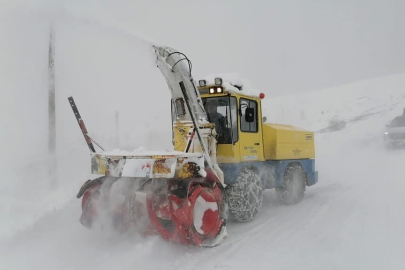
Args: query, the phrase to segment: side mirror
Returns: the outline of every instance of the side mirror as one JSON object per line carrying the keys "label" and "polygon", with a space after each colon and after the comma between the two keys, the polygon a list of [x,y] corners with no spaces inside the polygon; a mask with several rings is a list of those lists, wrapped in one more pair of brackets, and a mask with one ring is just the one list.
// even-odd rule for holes
{"label": "side mirror", "polygon": [[254,122],[255,118],[255,112],[254,108],[246,108],[245,113],[245,121],[249,123],[252,122]]}
{"label": "side mirror", "polygon": [[262,121],[264,124],[267,120],[267,117],[265,115],[262,119]]}

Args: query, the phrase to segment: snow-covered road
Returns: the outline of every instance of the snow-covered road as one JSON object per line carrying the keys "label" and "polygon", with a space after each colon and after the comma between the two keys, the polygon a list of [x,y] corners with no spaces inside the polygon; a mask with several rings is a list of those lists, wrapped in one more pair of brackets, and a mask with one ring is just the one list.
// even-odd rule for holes
{"label": "snow-covered road", "polygon": [[[1,60],[0,100],[6,100],[0,107],[0,156],[2,175],[0,185],[0,270],[40,270],[69,269],[92,270],[117,269],[121,270],[148,269],[174,270],[199,269],[280,269],[319,270],[340,269],[344,270],[405,269],[405,149],[388,151],[383,148],[382,136],[384,125],[405,107],[405,73],[320,91],[263,100],[264,112],[270,122],[293,124],[306,129],[319,131],[327,127],[333,120],[346,122],[346,127],[342,130],[316,134],[316,164],[320,180],[315,186],[307,188],[304,200],[297,205],[285,206],[279,202],[273,189],[265,192],[262,212],[254,221],[244,224],[228,223],[228,238],[220,246],[208,249],[179,245],[167,242],[157,236],[143,238],[137,235],[125,236],[90,231],[79,225],[80,201],[75,198],[77,190],[88,176],[89,162],[87,149],[66,99],[70,94],[74,96],[91,134],[108,149],[119,146],[129,151],[140,146],[163,148],[171,147],[170,110],[170,96],[164,81],[148,55],[149,47],[144,41],[90,24],[60,18],[57,34],[56,70],[58,90],[58,183],[51,189],[47,178],[46,103],[48,22],[47,13],[21,15],[3,12],[1,16],[11,18],[1,26],[0,56]],[[115,114],[120,111],[120,131],[116,130]]]}
{"label": "snow-covered road", "polygon": [[382,147],[381,138],[377,137],[365,144],[366,138],[354,138],[346,135],[371,123],[366,121],[337,132],[318,135],[317,152],[317,167],[320,173],[319,183],[307,189],[305,198],[299,205],[287,206],[280,204],[273,190],[265,192],[262,214],[255,220],[247,224],[229,223],[228,228],[228,238],[218,247],[209,249],[181,246],[167,242],[157,237],[142,238],[138,236],[124,237],[113,235],[105,235],[87,230],[78,223],[80,212],[79,201],[73,200],[60,210],[48,213],[36,223],[2,243],[0,252],[2,269],[190,269],[376,269],[403,269],[405,262],[403,251],[405,247],[405,195],[404,169],[405,151],[387,151]]}

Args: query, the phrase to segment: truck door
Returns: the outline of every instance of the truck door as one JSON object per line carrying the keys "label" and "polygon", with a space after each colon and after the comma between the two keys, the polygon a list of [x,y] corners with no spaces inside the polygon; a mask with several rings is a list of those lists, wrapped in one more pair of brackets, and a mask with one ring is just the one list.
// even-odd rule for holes
{"label": "truck door", "polygon": [[[240,122],[239,120],[240,138],[239,142],[240,148],[240,158],[241,162],[252,162],[261,160],[264,160],[263,151],[263,144],[261,126],[259,119],[261,119],[261,114],[259,110],[258,102],[254,100],[245,98],[239,98],[240,114]],[[249,116],[245,117],[247,113]]]}

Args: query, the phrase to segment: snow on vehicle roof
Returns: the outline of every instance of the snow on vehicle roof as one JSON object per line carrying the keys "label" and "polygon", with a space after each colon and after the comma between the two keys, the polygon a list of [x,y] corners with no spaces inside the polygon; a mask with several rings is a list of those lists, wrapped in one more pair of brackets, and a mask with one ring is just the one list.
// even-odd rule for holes
{"label": "snow on vehicle roof", "polygon": [[250,85],[249,81],[244,78],[240,77],[237,73],[220,73],[216,74],[212,74],[208,75],[204,78],[202,79],[206,80],[207,84],[207,85],[211,85],[215,84],[215,78],[222,78],[222,82],[223,80],[222,86],[224,86],[227,91],[234,92],[240,94],[256,97],[260,97],[259,96],[261,92],[257,90],[256,90]]}
{"label": "snow on vehicle roof", "polygon": [[139,147],[139,148],[132,150],[134,151],[129,151],[118,149],[113,150],[109,151],[104,151],[100,153],[96,153],[105,156],[157,156],[200,156],[203,154],[199,153],[186,153],[178,151],[161,150],[161,151],[148,150],[143,147]]}

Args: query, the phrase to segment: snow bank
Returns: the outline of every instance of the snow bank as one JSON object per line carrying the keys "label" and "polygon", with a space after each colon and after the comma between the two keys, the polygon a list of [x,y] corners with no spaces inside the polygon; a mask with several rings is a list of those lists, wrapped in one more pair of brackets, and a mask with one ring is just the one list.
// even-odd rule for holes
{"label": "snow bank", "polygon": [[327,130],[330,125],[334,123],[344,123],[350,126],[364,120],[374,117],[381,117],[381,128],[395,116],[401,114],[404,107],[403,102],[405,98],[405,74],[398,74],[349,84],[338,87],[331,88],[275,98],[267,98],[262,101],[263,111],[263,116],[267,117],[267,122],[272,122],[284,124],[291,124],[316,131],[320,131]]}
{"label": "snow bank", "polygon": [[[101,24],[82,19],[79,7],[56,1],[41,1],[35,4],[28,1],[2,1],[0,11],[0,37],[2,41],[0,45],[0,100],[4,102],[0,108],[0,125],[3,129],[0,133],[0,164],[3,179],[0,183],[0,220],[1,224],[0,237],[8,237],[28,226],[47,212],[61,208],[74,197],[83,182],[89,178],[90,162],[90,154],[69,104],[67,98],[73,96],[91,137],[106,149],[124,148],[133,149],[142,146],[155,149],[171,149],[171,115],[163,112],[170,112],[170,94],[164,79],[154,64],[149,41],[111,27],[105,27]],[[48,95],[47,91],[48,63],[48,40],[51,21],[54,25],[55,32],[56,111],[57,133],[57,179],[50,179],[48,153]],[[61,8],[66,4],[70,9]]]}

